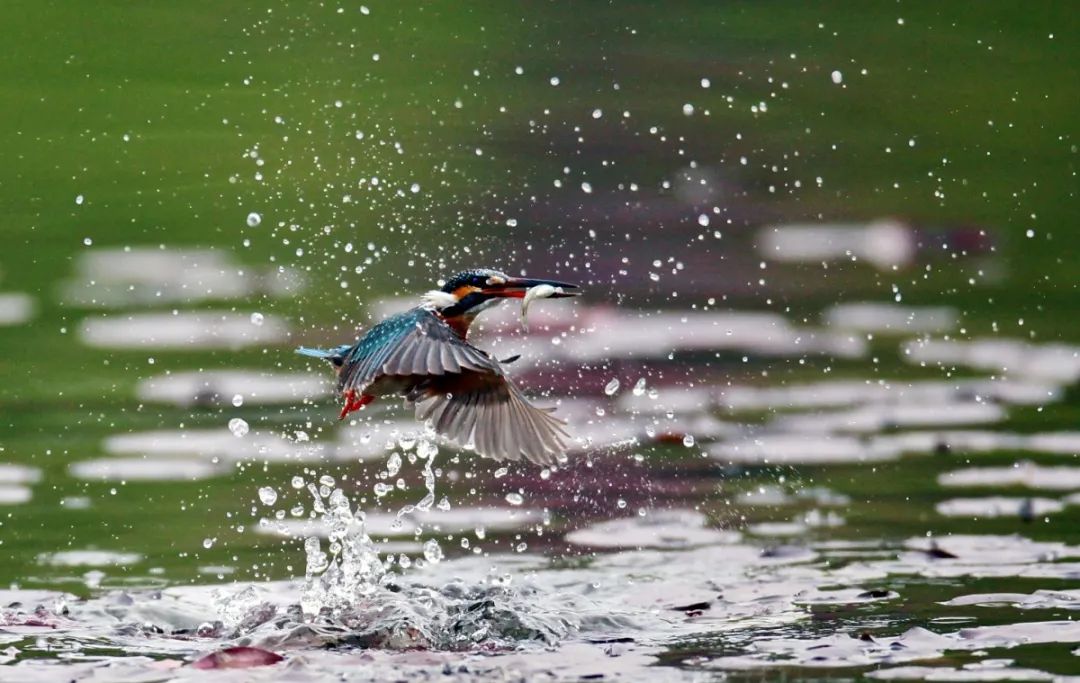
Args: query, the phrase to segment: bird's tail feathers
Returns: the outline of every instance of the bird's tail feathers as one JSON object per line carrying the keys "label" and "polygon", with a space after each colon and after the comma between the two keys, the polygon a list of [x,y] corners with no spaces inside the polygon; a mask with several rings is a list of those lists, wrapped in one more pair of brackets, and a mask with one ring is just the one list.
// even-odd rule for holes
{"label": "bird's tail feathers", "polygon": [[308,348],[302,346],[297,348],[295,352],[300,355],[317,358],[328,359],[334,355],[334,352],[322,349]]}
{"label": "bird's tail feathers", "polygon": [[298,347],[295,352],[300,355],[332,361],[336,358],[341,358],[344,350],[348,350],[348,345],[328,350],[303,347]]}

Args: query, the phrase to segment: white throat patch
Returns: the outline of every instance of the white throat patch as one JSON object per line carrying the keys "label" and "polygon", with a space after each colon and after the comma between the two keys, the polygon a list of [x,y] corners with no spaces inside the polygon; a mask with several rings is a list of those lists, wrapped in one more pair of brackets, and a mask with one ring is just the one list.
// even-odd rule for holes
{"label": "white throat patch", "polygon": [[458,303],[458,299],[453,294],[437,290],[431,290],[420,296],[423,304],[437,310],[450,307]]}

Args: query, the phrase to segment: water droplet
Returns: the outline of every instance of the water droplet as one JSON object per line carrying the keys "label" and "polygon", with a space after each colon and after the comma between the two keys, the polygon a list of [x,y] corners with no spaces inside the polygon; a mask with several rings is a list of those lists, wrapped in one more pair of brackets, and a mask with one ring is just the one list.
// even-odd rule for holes
{"label": "water droplet", "polygon": [[841,84],[843,80],[843,74],[838,70],[834,70],[831,74],[831,79],[834,84]]}
{"label": "water droplet", "polygon": [[686,434],[683,438],[682,442],[685,447],[690,448],[695,445],[695,440],[694,436],[690,434]]}
{"label": "water droplet", "polygon": [[504,476],[508,473],[508,468],[503,467],[498,469],[494,472],[494,478],[500,478]]}
{"label": "water droplet", "polygon": [[264,315],[258,312],[256,312],[251,314],[250,321],[253,325],[260,326],[264,323]]}
{"label": "water droplet", "polygon": [[438,542],[434,539],[429,539],[424,543],[423,550],[424,557],[429,563],[434,564],[439,563],[444,557],[443,552]]}
{"label": "water droplet", "polygon": [[271,506],[277,502],[278,495],[275,489],[269,486],[265,486],[258,489],[258,495],[260,500],[264,505]]}
{"label": "water droplet", "polygon": [[377,498],[380,498],[386,495],[393,490],[393,487],[387,484],[380,482],[373,485],[373,490]]}
{"label": "water droplet", "polygon": [[82,205],[84,201],[84,196],[80,194],[76,196],[75,201],[76,205]]}
{"label": "water droplet", "polygon": [[252,212],[248,214],[246,220],[246,224],[250,227],[254,228],[260,225],[262,218],[260,214],[256,212]]}
{"label": "water droplet", "polygon": [[202,544],[205,549],[210,549],[214,545],[215,539],[209,538],[204,538]]}
{"label": "water droplet", "polygon": [[512,505],[518,506],[522,505],[524,501],[524,497],[519,493],[515,492],[512,492],[505,495],[505,500]]}
{"label": "water droplet", "polygon": [[592,193],[592,187],[590,183],[588,182],[582,182],[581,184],[581,188],[585,193],[590,194]]}
{"label": "water droplet", "polygon": [[421,459],[429,459],[438,453],[438,449],[434,442],[422,438],[417,444],[416,449],[417,456]]}
{"label": "water droplet", "polygon": [[300,489],[304,487],[306,481],[302,477],[298,476],[294,476],[291,481],[291,484],[294,489]]}
{"label": "water droplet", "polygon": [[618,378],[613,378],[605,385],[604,389],[604,393],[609,396],[613,395],[619,390],[620,386],[620,382]]}
{"label": "water droplet", "polygon": [[683,105],[682,110],[683,114],[687,116],[693,115],[695,109],[692,104],[687,103]]}
{"label": "water droplet", "polygon": [[640,378],[635,384],[632,390],[633,396],[640,396],[644,394],[646,385],[646,381],[644,378]]}
{"label": "water droplet", "polygon": [[710,225],[710,217],[706,214],[701,214],[698,218],[698,224],[704,227]]}
{"label": "water droplet", "polygon": [[602,117],[602,110],[598,108],[593,110],[592,114],[592,118],[597,119],[598,119]]}
{"label": "water droplet", "polygon": [[558,86],[560,82],[560,81],[559,77],[555,76],[554,76],[549,79],[550,84],[553,86]]}
{"label": "water droplet", "polygon": [[386,469],[388,476],[394,476],[399,472],[402,465],[402,461],[401,457],[397,452],[393,452],[387,460]]}
{"label": "water droplet", "polygon": [[711,85],[710,79],[706,78],[702,78],[700,82],[702,88],[709,88]]}
{"label": "water droplet", "polygon": [[235,394],[232,399],[232,405],[235,407],[240,407],[243,405],[244,399],[241,394]]}
{"label": "water droplet", "polygon": [[83,244],[86,246],[90,246],[94,243],[90,237],[86,237],[85,239],[84,237]]}
{"label": "water droplet", "polygon": [[251,430],[248,424],[243,418],[233,418],[229,421],[228,426],[229,430],[237,437],[243,437]]}

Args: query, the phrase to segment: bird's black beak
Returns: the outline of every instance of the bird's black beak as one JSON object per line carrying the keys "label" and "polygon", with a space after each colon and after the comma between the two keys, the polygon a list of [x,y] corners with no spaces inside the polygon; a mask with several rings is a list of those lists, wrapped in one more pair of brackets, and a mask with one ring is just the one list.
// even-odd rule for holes
{"label": "bird's black beak", "polygon": [[554,280],[511,277],[500,283],[495,283],[484,288],[483,292],[491,297],[523,298],[528,290],[534,287],[545,285],[555,288],[555,292],[545,298],[564,298],[576,296],[580,294],[578,285]]}

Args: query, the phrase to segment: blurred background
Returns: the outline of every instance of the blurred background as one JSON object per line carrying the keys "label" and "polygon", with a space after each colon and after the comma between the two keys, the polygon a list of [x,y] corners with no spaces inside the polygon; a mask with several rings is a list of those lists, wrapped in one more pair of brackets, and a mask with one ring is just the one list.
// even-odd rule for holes
{"label": "blurred background", "polygon": [[[0,60],[0,205],[0,582],[71,590],[291,577],[302,574],[306,484],[332,475],[362,508],[387,514],[424,496],[421,467],[406,449],[401,488],[385,462],[409,416],[390,406],[340,427],[328,369],[291,354],[294,346],[349,343],[362,328],[459,269],[479,266],[580,282],[588,294],[574,306],[542,301],[526,334],[509,308],[482,329],[479,342],[502,355],[525,350],[514,372],[527,391],[560,408],[582,440],[570,466],[550,474],[441,453],[437,497],[460,509],[492,510],[520,496],[559,533],[537,534],[511,524],[487,537],[492,551],[526,544],[559,557],[589,554],[591,543],[564,541],[560,532],[642,510],[695,509],[715,528],[750,533],[766,546],[788,537],[905,539],[949,532],[1011,534],[1075,544],[1080,514],[1068,497],[1080,482],[1068,466],[1080,451],[1076,239],[1080,43],[1077,14],[1069,3],[627,2],[605,3],[85,2],[9,0],[0,11],[7,31]],[[387,522],[375,535],[415,558],[430,535],[448,556],[469,553],[446,528],[419,533]],[[949,488],[973,451],[984,465],[1028,475],[974,480],[975,490]],[[376,497],[371,483],[386,480],[394,490]],[[465,514],[463,530],[485,523]]]}

